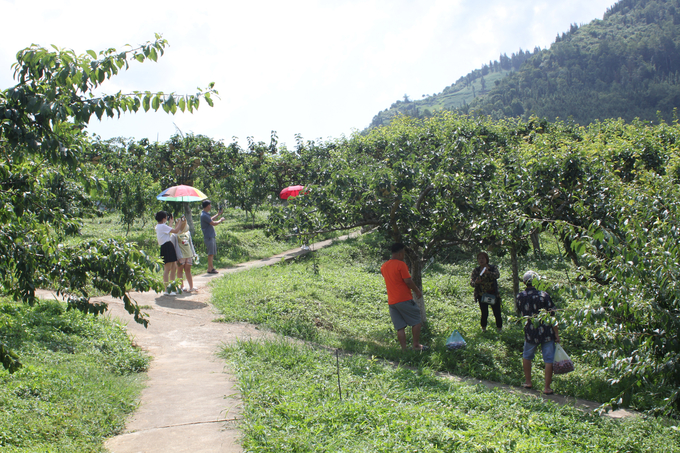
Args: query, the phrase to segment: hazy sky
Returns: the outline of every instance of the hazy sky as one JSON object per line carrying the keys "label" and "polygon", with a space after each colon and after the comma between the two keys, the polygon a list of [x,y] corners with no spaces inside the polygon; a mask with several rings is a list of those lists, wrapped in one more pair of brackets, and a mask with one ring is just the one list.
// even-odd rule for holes
{"label": "hazy sky", "polygon": [[267,143],[272,129],[278,132],[280,141],[294,147],[294,135],[300,133],[305,140],[333,138],[365,128],[375,114],[406,94],[413,99],[441,91],[460,77],[505,53],[550,46],[557,34],[566,31],[572,23],[584,24],[601,17],[614,0],[487,0],[320,0],[174,1],[121,0],[114,2],[71,0],[0,0],[3,29],[0,45],[0,90],[13,85],[11,66],[17,51],[34,43],[44,46],[55,45],[82,53],[89,49],[122,48],[126,44],[137,45],[154,39],[154,33],[161,33],[170,45],[158,63],[132,64],[129,71],[104,84],[104,93],[138,90],[191,93],[213,81],[220,95],[213,108],[204,105],[195,114],[136,113],[114,120],[92,121],[89,129],[105,138],[117,136],[166,140],[177,129],[228,141],[236,135],[243,143],[248,135]]}

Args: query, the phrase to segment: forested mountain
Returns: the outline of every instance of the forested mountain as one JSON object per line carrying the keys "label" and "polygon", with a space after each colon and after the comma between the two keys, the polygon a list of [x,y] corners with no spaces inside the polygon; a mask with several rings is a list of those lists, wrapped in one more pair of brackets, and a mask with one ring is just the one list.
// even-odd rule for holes
{"label": "forested mountain", "polygon": [[460,79],[441,93],[413,102],[406,99],[397,102],[373,118],[371,127],[388,123],[393,116],[399,113],[419,117],[428,116],[440,109],[455,110],[466,113],[489,115],[494,118],[517,116],[525,118],[534,115],[551,120],[558,118],[572,118],[576,123],[587,124],[599,119],[612,118],[657,120],[657,110],[666,121],[672,120],[674,108],[680,106],[680,0],[621,0],[606,11],[603,18],[582,26],[572,25],[569,31],[558,35],[549,49],[536,49],[532,52],[520,52],[490,63]]}

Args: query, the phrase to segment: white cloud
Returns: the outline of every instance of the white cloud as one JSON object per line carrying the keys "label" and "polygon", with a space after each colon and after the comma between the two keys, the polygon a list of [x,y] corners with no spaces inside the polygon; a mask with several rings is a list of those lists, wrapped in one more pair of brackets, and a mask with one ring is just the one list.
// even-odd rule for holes
{"label": "white cloud", "polygon": [[502,54],[548,46],[557,34],[566,31],[571,23],[584,23],[601,16],[613,0],[557,2],[545,0],[506,1],[438,0],[289,0],[222,1],[196,0],[191,2],[135,0],[106,3],[77,0],[34,0],[30,2],[0,0],[0,13],[5,19],[0,55],[0,87],[12,85],[10,66],[17,51],[33,43],[71,48],[81,53],[88,49],[120,48],[127,43],[135,45],[152,39],[155,32],[161,33],[171,44],[157,64],[138,64],[105,85],[106,91],[159,90],[187,93],[214,81],[221,97],[214,108],[203,107],[194,115],[136,114],[117,120],[94,121],[90,129],[103,135],[166,140],[178,128],[230,141],[233,135],[267,141],[271,130],[278,130],[281,139],[292,146],[294,133],[301,133],[305,139],[336,137],[367,126],[372,116],[406,94],[414,98],[440,91],[460,77]]}

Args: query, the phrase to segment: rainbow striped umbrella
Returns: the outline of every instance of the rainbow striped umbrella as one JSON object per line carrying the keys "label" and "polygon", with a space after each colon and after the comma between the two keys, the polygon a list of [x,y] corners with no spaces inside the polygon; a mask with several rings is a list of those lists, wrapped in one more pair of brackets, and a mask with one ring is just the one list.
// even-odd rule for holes
{"label": "rainbow striped umbrella", "polygon": [[183,185],[178,185],[165,189],[162,193],[157,196],[157,199],[162,201],[181,202],[186,202],[201,201],[209,197],[201,191],[191,186]]}

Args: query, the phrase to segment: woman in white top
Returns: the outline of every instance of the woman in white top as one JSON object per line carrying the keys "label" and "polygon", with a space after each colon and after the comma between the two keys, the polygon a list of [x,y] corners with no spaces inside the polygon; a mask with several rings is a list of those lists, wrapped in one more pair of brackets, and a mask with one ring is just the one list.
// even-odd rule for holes
{"label": "woman in white top", "polygon": [[182,220],[173,228],[166,224],[169,215],[164,211],[159,211],[155,217],[158,223],[155,228],[158,242],[160,246],[160,254],[163,259],[164,265],[164,269],[163,280],[166,286],[166,295],[176,295],[176,292],[170,290],[167,285],[170,280],[175,280],[176,264],[177,258],[174,246],[172,242],[172,234],[176,234],[184,228],[186,222]]}

